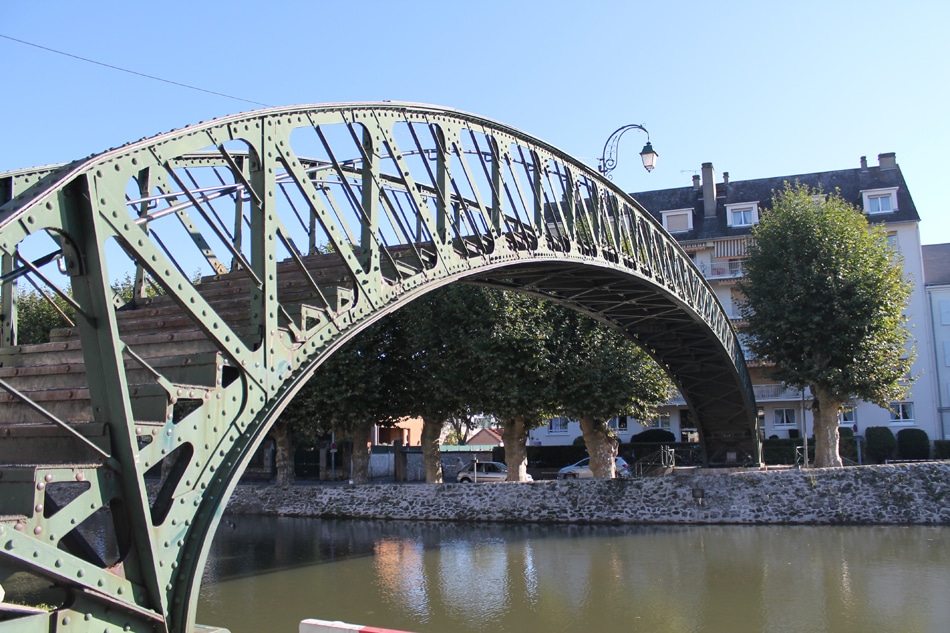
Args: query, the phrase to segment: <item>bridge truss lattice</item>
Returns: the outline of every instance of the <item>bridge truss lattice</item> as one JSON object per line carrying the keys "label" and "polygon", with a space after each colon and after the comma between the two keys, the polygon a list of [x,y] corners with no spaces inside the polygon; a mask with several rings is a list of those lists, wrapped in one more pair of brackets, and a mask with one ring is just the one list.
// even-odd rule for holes
{"label": "bridge truss lattice", "polygon": [[[148,138],[70,164],[0,174],[0,253],[2,257],[2,338],[0,374],[0,583],[8,587],[22,575],[53,586],[50,612],[22,608],[0,631],[192,631],[197,590],[212,534],[233,487],[277,415],[321,362],[361,329],[431,289],[460,280],[531,292],[574,307],[624,331],[659,361],[675,380],[698,426],[710,460],[754,445],[754,398],[737,338],[715,295],[675,241],[635,201],[586,166],[554,148],[508,126],[456,111],[414,104],[381,103],[287,107],[236,115]],[[74,318],[70,325],[53,331],[49,344],[25,345],[17,313],[17,288],[37,288]],[[145,474],[160,470],[163,484],[150,492]],[[113,282],[125,275],[126,293],[117,296]]]}

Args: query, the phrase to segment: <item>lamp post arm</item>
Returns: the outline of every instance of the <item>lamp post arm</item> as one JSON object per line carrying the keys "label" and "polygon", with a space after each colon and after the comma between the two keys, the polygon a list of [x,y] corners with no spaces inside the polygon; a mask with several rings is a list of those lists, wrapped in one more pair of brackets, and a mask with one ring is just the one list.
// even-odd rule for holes
{"label": "lamp post arm", "polygon": [[628,124],[617,129],[609,136],[604,146],[601,158],[599,162],[598,169],[603,176],[608,176],[617,166],[619,142],[624,133],[632,129],[637,129],[642,131],[647,134],[647,144],[650,145],[650,139],[648,130],[641,125],[635,124]]}

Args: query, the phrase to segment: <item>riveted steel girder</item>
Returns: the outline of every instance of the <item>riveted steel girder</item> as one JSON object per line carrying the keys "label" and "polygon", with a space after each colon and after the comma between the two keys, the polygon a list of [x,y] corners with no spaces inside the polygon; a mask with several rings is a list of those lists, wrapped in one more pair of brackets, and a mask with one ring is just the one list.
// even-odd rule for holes
{"label": "riveted steel girder", "polygon": [[[676,242],[636,202],[588,167],[553,147],[508,126],[461,112],[413,103],[302,105],[235,115],[148,138],[66,165],[0,174],[0,254],[3,258],[3,345],[0,358],[0,584],[19,573],[51,583],[62,591],[49,630],[191,631],[201,573],[216,524],[235,484],[275,419],[320,363],[369,324],[436,287],[458,280],[515,289],[565,303],[627,333],[668,370],[692,411],[708,454],[754,449],[754,397],[736,335],[713,292]],[[30,283],[76,315],[74,323],[54,331],[50,344],[18,345],[16,288]],[[104,544],[88,537],[101,522],[109,535]],[[124,277],[124,293],[115,294],[113,284]]]}

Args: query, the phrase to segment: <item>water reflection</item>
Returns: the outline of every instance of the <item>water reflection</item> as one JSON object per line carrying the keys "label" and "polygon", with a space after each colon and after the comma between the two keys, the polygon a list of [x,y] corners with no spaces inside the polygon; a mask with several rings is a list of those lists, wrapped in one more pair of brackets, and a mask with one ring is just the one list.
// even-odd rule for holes
{"label": "water reflection", "polygon": [[428,633],[445,631],[556,632],[580,630],[673,632],[760,631],[786,633],[903,631],[945,633],[950,630],[950,549],[946,542],[950,528],[846,527],[621,527],[464,525],[273,518],[242,518],[217,534],[202,589],[198,621],[228,627],[234,633],[294,631],[300,619],[312,617]]}

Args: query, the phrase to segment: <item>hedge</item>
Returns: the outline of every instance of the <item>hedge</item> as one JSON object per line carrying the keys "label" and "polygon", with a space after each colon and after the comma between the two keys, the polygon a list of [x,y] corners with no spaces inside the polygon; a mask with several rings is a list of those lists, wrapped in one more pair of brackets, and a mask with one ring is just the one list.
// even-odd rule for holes
{"label": "hedge", "polygon": [[889,427],[875,426],[867,428],[865,434],[867,445],[867,451],[869,458],[877,463],[883,463],[886,459],[891,459],[897,446],[897,442],[892,431]]}
{"label": "hedge", "polygon": [[[652,442],[650,443],[623,443],[619,446],[618,454],[630,463],[654,453],[664,446],[677,450],[677,466],[684,466],[700,465],[702,461],[702,455],[698,445],[694,443],[678,442]],[[566,445],[562,446],[527,446],[528,467],[539,469],[559,468],[573,464],[588,456],[585,446]],[[501,462],[505,462],[505,452],[504,447],[495,447],[492,451],[492,460]]]}
{"label": "hedge", "polygon": [[898,453],[900,458],[910,460],[924,460],[930,458],[930,441],[929,437],[923,429],[910,428],[899,430],[896,438]]}

